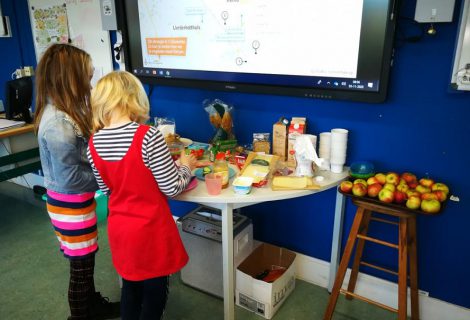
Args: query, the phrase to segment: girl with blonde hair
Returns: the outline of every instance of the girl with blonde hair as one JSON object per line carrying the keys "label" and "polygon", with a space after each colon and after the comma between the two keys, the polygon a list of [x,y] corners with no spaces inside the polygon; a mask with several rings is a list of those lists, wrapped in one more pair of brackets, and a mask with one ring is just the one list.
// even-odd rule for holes
{"label": "girl with blonde hair", "polygon": [[184,191],[190,180],[196,161],[195,157],[181,152],[179,168],[172,159],[162,133],[154,127],[142,125],[148,119],[149,102],[141,83],[136,77],[126,71],[115,71],[100,79],[92,92],[91,102],[93,109],[93,127],[96,133],[90,138],[88,156],[100,189],[109,196],[108,234],[113,263],[123,282],[121,293],[121,319],[126,320],[141,319],[161,319],[166,305],[169,285],[169,275],[178,271],[188,262],[188,256],[184,248],[168,205],[167,197],[172,197]]}

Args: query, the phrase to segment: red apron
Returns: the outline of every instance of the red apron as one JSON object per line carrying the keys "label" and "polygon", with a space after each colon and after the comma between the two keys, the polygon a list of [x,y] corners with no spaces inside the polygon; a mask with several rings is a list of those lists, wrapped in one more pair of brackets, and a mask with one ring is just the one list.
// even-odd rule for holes
{"label": "red apron", "polygon": [[113,263],[118,273],[126,280],[137,281],[172,274],[180,270],[188,261],[188,256],[184,248],[175,223],[169,208],[167,198],[160,190],[151,172],[145,165],[142,158],[142,146],[143,138],[150,127],[140,125],[135,134],[131,145],[125,156],[119,161],[105,161],[98,155],[94,146],[92,137],[89,144],[91,153],[95,166],[99,172],[102,179],[111,191],[109,199],[108,236]]}

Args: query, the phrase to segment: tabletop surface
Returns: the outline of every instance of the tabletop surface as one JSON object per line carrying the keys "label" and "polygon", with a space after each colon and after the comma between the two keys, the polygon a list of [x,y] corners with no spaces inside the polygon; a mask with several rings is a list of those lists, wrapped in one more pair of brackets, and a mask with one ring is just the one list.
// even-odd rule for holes
{"label": "tabletop surface", "polygon": [[24,125],[19,127],[15,127],[10,129],[0,130],[0,138],[5,138],[11,136],[17,135],[34,131],[34,125],[32,124],[26,124]]}
{"label": "tabletop surface", "polygon": [[[191,190],[185,192],[173,198],[175,200],[202,203],[254,203],[286,199],[304,196],[312,194],[326,190],[336,186],[341,181],[348,177],[349,173],[346,167],[342,173],[336,174],[329,171],[319,171],[315,172],[315,176],[323,176],[324,180],[318,184],[320,185],[320,189],[316,190],[289,190],[273,191],[269,184],[260,188],[253,187],[250,193],[246,195],[241,195],[235,194],[231,185],[235,177],[230,180],[229,187],[222,189],[221,194],[214,196],[208,194],[204,181],[198,181],[197,187]],[[239,170],[232,166],[238,174]]]}

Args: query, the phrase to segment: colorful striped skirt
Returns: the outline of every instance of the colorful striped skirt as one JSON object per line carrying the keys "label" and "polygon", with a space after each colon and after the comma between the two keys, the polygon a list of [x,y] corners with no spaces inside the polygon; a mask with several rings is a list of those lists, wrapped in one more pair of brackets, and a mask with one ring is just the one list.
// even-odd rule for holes
{"label": "colorful striped skirt", "polygon": [[63,253],[65,257],[72,259],[77,258],[81,258],[94,253],[98,250],[97,235],[98,237],[97,226],[97,219],[95,211],[96,205],[95,197],[95,192],[79,194],[62,194],[47,190],[47,210],[56,234],[60,244],[60,249]]}

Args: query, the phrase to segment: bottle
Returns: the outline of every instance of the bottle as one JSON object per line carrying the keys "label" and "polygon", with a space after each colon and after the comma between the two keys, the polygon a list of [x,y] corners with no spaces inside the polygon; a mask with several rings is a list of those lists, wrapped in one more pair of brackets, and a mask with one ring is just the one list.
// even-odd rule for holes
{"label": "bottle", "polygon": [[222,188],[227,188],[229,183],[229,167],[227,162],[225,159],[225,153],[221,152],[218,152],[216,156],[213,167],[213,173],[217,173],[222,175]]}

